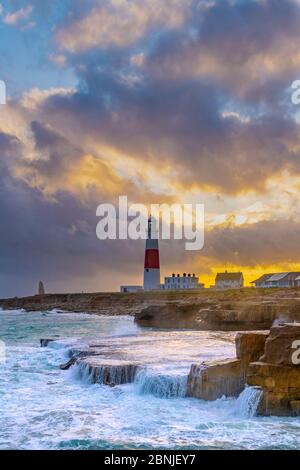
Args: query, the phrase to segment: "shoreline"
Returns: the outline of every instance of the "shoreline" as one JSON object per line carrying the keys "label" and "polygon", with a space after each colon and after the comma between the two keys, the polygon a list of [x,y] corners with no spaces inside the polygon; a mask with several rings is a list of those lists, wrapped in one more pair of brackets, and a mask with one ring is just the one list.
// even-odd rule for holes
{"label": "shoreline", "polygon": [[22,309],[27,312],[46,311],[56,311],[115,316],[124,315],[134,316],[138,325],[142,326],[169,329],[222,330],[226,331],[269,330],[274,321],[300,321],[300,288],[274,289],[262,289],[246,288],[237,290],[225,290],[215,291],[207,289],[200,291],[190,291],[123,293],[90,293],[52,294],[38,295],[20,298],[0,299],[0,307],[6,310],[15,310]]}
{"label": "shoreline", "polygon": [[[196,354],[204,334],[209,338],[210,333],[200,332],[177,332],[176,337],[170,332],[154,332],[150,330],[142,338],[138,335],[131,335],[121,338],[97,339],[76,343],[68,347],[68,361],[59,366],[62,371],[76,366],[81,378],[88,379],[90,384],[99,384],[113,388],[119,385],[136,383],[143,392],[162,398],[195,398],[206,401],[215,401],[224,397],[240,398],[251,412],[250,417],[255,415],[300,417],[300,371],[297,363],[293,361],[294,354],[292,345],[294,341],[299,339],[300,323],[286,323],[277,326],[273,326],[270,331],[240,332],[235,335],[235,355],[226,347],[227,353],[212,358],[207,350],[207,359],[201,360],[201,355]],[[168,356],[169,370],[157,368],[157,358],[153,361],[157,350],[162,352],[167,343],[164,357]],[[178,361],[178,355],[182,341],[186,343],[194,342],[192,354],[187,349]],[[39,341],[42,348],[57,340],[44,338]],[[176,363],[176,373],[171,373]],[[159,365],[163,363],[160,358]]]}

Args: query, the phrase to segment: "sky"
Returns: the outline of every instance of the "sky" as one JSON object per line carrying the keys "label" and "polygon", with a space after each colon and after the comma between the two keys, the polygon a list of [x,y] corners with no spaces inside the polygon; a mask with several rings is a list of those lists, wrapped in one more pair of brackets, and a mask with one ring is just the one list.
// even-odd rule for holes
{"label": "sky", "polygon": [[164,241],[160,243],[161,276],[169,275],[173,272],[196,272],[208,288],[213,283],[216,272],[226,270],[243,271],[247,284],[265,272],[300,270],[300,106],[292,103],[292,82],[300,78],[300,1],[293,0],[2,0],[0,8],[0,80],[6,81],[7,104],[0,107],[0,297],[28,295],[36,292],[38,280],[43,279],[47,292],[115,291],[123,284],[142,284],[144,241],[116,240],[99,241],[96,236],[96,208],[101,203],[117,204],[119,195],[127,195],[129,203],[201,203],[205,205],[205,241],[203,250],[186,252],[184,241]]}

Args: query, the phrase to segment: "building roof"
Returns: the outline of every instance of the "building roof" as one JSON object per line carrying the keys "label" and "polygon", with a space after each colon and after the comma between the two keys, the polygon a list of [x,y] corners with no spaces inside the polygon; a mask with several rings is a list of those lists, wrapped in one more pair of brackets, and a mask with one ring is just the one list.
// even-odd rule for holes
{"label": "building roof", "polygon": [[275,274],[270,273],[272,274],[268,273],[270,274],[265,274],[258,278],[257,280],[251,281],[251,285],[252,284],[256,283],[261,282],[259,283],[264,282],[269,278]]}
{"label": "building roof", "polygon": [[285,272],[283,273],[277,273],[265,274],[256,280],[251,282],[251,284],[257,283],[270,282],[278,282],[284,280],[286,277],[286,280],[295,280],[300,276],[300,272]]}
{"label": "building roof", "polygon": [[287,280],[295,280],[300,274],[300,272],[289,272],[287,275]]}
{"label": "building roof", "polygon": [[217,282],[220,281],[229,281],[227,280],[234,281],[240,281],[243,276],[243,273],[241,272],[227,272],[223,273],[217,273],[215,281]]}
{"label": "building roof", "polygon": [[287,272],[283,273],[280,273],[272,275],[267,281],[268,282],[276,282],[284,280],[288,281],[292,281],[296,279],[300,274],[300,272]]}
{"label": "building roof", "polygon": [[290,273],[286,272],[283,272],[285,273],[278,273],[271,275],[271,277],[266,281],[271,282],[279,281],[283,279]]}

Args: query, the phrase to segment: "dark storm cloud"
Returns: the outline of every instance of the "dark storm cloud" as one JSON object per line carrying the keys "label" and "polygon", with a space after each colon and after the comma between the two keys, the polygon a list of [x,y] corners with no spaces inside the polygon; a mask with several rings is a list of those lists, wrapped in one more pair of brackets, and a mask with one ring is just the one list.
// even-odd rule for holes
{"label": "dark storm cloud", "polygon": [[160,242],[161,256],[163,261],[162,265],[166,264],[171,265],[176,269],[180,266],[186,269],[191,269],[203,271],[206,267],[210,268],[215,265],[219,266],[226,265],[254,267],[281,264],[293,264],[300,263],[300,254],[297,247],[300,235],[300,223],[291,219],[281,219],[272,221],[262,221],[257,223],[238,226],[231,225],[216,227],[210,230],[206,230],[204,248],[200,251],[194,251],[188,252],[184,250],[184,242],[180,241],[166,241]]}
{"label": "dark storm cloud", "polygon": [[212,229],[205,231],[205,240],[203,249],[200,251],[185,251],[183,241],[160,241],[161,255],[163,261],[162,265],[171,264],[176,270],[180,266],[189,269],[203,270],[203,267],[217,265],[229,265],[253,267],[281,264],[300,263],[300,254],[297,247],[300,235],[300,222],[289,219],[281,219],[276,220],[262,221],[253,224],[217,226]]}
{"label": "dark storm cloud", "polygon": [[44,105],[44,111],[52,121],[58,123],[62,128],[84,129],[96,142],[115,148],[120,154],[131,155],[139,161],[151,161],[153,165],[172,165],[177,174],[177,184],[184,186],[209,186],[228,193],[233,193],[249,189],[263,190],[266,182],[270,177],[275,176],[285,169],[295,172],[299,172],[299,125],[286,114],[272,112],[242,120],[238,115],[222,113],[226,100],[218,88],[204,80],[189,80],[167,81],[146,79],[143,83],[132,86],[119,80],[115,73],[111,73],[108,80],[107,75],[87,68],[84,78],[87,91],[66,97],[51,97]]}
{"label": "dark storm cloud", "polygon": [[[251,1],[247,2],[217,2],[208,8],[198,8],[203,2],[192,2],[191,11],[182,27],[161,29],[161,34],[147,34],[135,45],[129,44],[122,47],[101,45],[101,41],[89,49],[73,53],[68,59],[82,83],[76,93],[66,96],[50,96],[41,110],[52,124],[76,135],[82,130],[94,139],[96,145],[107,145],[121,154],[128,154],[140,161],[151,161],[153,165],[170,165],[175,169],[177,187],[210,186],[219,191],[234,193],[251,189],[263,191],[267,180],[285,170],[299,173],[299,126],[289,114],[289,104],[283,100],[285,90],[291,83],[300,65],[296,45],[299,38],[300,5],[291,0],[271,0],[266,2]],[[138,52],[143,53],[144,63],[137,65],[132,60]]]}
{"label": "dark storm cloud", "polygon": [[63,136],[45,124],[35,121],[31,121],[31,127],[36,149],[42,157],[27,163],[28,167],[35,170],[36,174],[46,176],[49,178],[54,178],[60,176],[64,172],[66,173],[72,166],[77,161],[82,157],[83,151],[78,148],[70,142]]}
{"label": "dark storm cloud", "polygon": [[297,247],[300,235],[300,223],[295,221],[282,219],[274,221],[262,221],[255,224],[231,227],[224,227],[216,228],[206,234],[205,247],[201,254],[219,262],[235,264],[239,266],[243,265],[252,266],[282,263],[300,263],[300,255]]}
{"label": "dark storm cloud", "polygon": [[[35,292],[37,281],[41,278],[45,280],[48,287],[53,291],[78,290],[81,278],[89,277],[90,281],[81,288],[86,289],[88,284],[94,290],[101,290],[101,283],[107,286],[107,276],[104,271],[117,270],[120,276],[123,266],[128,276],[137,271],[143,251],[143,243],[136,242],[100,241],[96,238],[96,210],[98,203],[106,201],[106,195],[91,195],[90,200],[82,204],[77,197],[65,191],[56,191],[55,200],[48,200],[41,191],[32,187],[25,181],[14,177],[15,166],[21,165],[23,148],[17,138],[1,131],[0,136],[0,257],[1,261],[0,278],[0,297],[29,294]],[[65,145],[65,140],[37,123],[32,124],[37,147],[41,151],[47,151],[58,145]],[[47,172],[51,167],[38,167],[39,173]],[[32,165],[26,167],[32,170]]]}
{"label": "dark storm cloud", "polygon": [[278,0],[234,2],[225,0],[215,2],[213,6],[204,10],[195,10],[185,30],[165,32],[156,42],[146,60],[146,66],[154,73],[159,76],[168,77],[170,81],[178,76],[209,77],[212,82],[225,89],[235,98],[246,100],[248,104],[261,103],[279,105],[278,101],[283,89],[290,85],[290,80],[299,73],[299,61],[297,44],[299,40],[300,12],[299,3],[293,0]]}
{"label": "dark storm cloud", "polygon": [[102,242],[97,239],[95,234],[97,220],[95,215],[96,204],[83,205],[74,197],[66,193],[57,193],[55,202],[46,200],[41,192],[11,177],[8,168],[4,168],[2,159],[0,182],[0,212],[1,216],[0,233],[1,284],[0,289],[0,297],[34,293],[38,279],[42,278],[49,289],[62,291],[78,289],[78,279],[89,277],[89,282],[83,285],[81,289],[86,290],[90,286],[95,290],[101,290],[101,284],[107,281],[105,273],[110,270],[116,270],[121,274],[123,266],[128,276],[139,269],[139,262],[142,255],[143,245],[138,243],[113,241]]}
{"label": "dark storm cloud", "polygon": [[1,155],[0,162],[1,168],[4,172],[6,169],[6,159],[14,160],[17,156],[18,157],[21,151],[21,144],[17,137],[14,136],[0,131],[0,143]]}

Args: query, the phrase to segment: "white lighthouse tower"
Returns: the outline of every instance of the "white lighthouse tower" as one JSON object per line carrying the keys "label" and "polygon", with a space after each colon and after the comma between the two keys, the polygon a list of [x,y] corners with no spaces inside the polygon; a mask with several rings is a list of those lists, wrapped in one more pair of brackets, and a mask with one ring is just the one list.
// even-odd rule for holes
{"label": "white lighthouse tower", "polygon": [[150,216],[148,220],[148,226],[146,244],[145,252],[144,275],[144,290],[157,290],[161,288],[160,281],[160,268],[159,255],[158,238],[155,225],[155,220]]}

